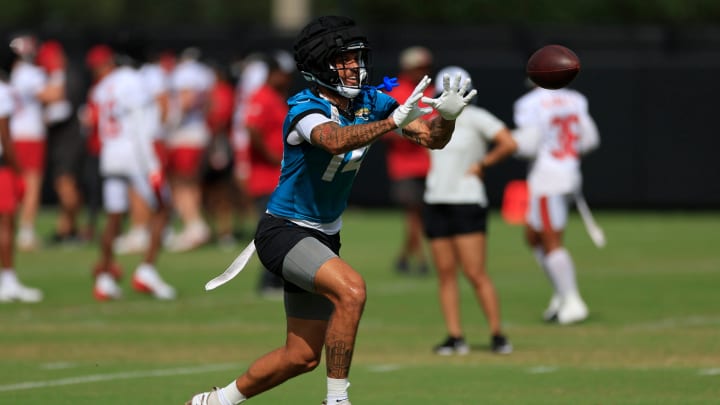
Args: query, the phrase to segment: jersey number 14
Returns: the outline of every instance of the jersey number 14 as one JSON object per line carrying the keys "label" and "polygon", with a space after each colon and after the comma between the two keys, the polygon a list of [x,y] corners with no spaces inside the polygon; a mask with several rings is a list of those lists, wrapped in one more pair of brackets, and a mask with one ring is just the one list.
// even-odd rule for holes
{"label": "jersey number 14", "polygon": [[365,147],[363,148],[354,150],[341,155],[335,155],[330,161],[322,177],[322,181],[331,182],[342,165],[345,163],[341,171],[342,173],[352,171],[358,172],[363,159],[368,151],[369,147]]}

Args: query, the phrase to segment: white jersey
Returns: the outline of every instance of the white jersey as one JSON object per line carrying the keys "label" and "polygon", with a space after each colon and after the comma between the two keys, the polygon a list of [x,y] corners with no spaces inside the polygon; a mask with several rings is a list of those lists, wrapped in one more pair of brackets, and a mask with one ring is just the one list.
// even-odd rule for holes
{"label": "white jersey", "polygon": [[[175,120],[175,127],[168,136],[168,146],[188,146],[203,147],[209,142],[210,132],[206,122],[206,107],[210,91],[214,83],[214,77],[212,71],[204,65],[196,61],[186,60],[177,65],[170,78],[170,86],[174,99],[173,105]],[[191,109],[183,112],[179,112],[179,94],[185,91],[193,91],[195,102]]]}
{"label": "white jersey", "polygon": [[485,109],[472,105],[468,105],[457,119],[451,140],[444,148],[430,151],[431,163],[430,169],[426,179],[426,188],[424,196],[424,202],[432,204],[478,204],[485,207],[489,204],[483,182],[478,176],[468,173],[470,166],[481,161],[487,152],[488,143],[492,142],[499,131],[507,127],[504,123]]}
{"label": "white jersey", "polygon": [[139,69],[139,73],[146,89],[154,101],[148,104],[147,116],[148,120],[147,125],[154,139],[164,139],[166,134],[163,126],[160,108],[156,98],[169,91],[169,77],[158,64],[145,64]]}
{"label": "white jersey", "polygon": [[[5,83],[0,81],[0,119],[5,118],[10,118],[13,113],[14,109],[14,102],[13,97],[12,90],[9,85]],[[2,144],[0,144],[0,161],[2,161]]]}
{"label": "white jersey", "polygon": [[256,60],[248,63],[242,71],[240,79],[236,85],[235,94],[235,108],[233,118],[233,145],[235,149],[242,149],[248,147],[250,141],[245,124],[246,109],[247,103],[251,95],[266,82],[268,74],[268,67],[266,63],[260,60]]}
{"label": "white jersey", "polygon": [[567,194],[577,190],[581,187],[580,155],[597,147],[599,140],[597,129],[588,111],[588,104],[586,98],[578,92],[570,89],[548,90],[536,87],[516,101],[514,107],[514,118],[516,126],[521,129],[528,128],[539,132],[539,140],[537,152],[531,164],[528,182],[531,192],[536,195]]}
{"label": "white jersey", "polygon": [[91,99],[98,109],[98,130],[101,142],[100,165],[101,174],[106,176],[113,175],[126,175],[148,174],[158,169],[158,163],[152,148],[152,135],[147,126],[146,108],[153,100],[147,91],[139,74],[134,70],[128,67],[119,67],[104,78],[93,88]]}
{"label": "white jersey", "polygon": [[23,61],[19,61],[13,67],[10,77],[10,84],[14,91],[16,99],[16,108],[10,123],[10,130],[14,140],[44,140],[46,135],[46,130],[43,117],[43,106],[37,95],[44,89],[47,83],[47,77],[41,68]]}

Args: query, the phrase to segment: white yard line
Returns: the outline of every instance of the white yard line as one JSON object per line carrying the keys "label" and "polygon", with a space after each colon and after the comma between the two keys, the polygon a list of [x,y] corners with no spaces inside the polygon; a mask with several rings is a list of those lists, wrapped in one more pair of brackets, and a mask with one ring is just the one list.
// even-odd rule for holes
{"label": "white yard line", "polygon": [[713,376],[720,375],[720,368],[711,368],[707,369],[703,369],[698,372],[699,375],[704,376]]}
{"label": "white yard line", "polygon": [[0,392],[25,390],[32,389],[88,383],[104,381],[110,381],[130,379],[196,374],[240,368],[240,364],[215,364],[212,365],[152,370],[143,370],[103,374],[95,374],[44,381],[32,381],[16,383],[12,384],[0,385]]}
{"label": "white yard line", "polygon": [[537,366],[531,368],[527,370],[528,373],[533,374],[544,374],[553,373],[558,370],[558,367],[552,366]]}
{"label": "white yard line", "polygon": [[640,322],[627,325],[624,329],[636,330],[634,329],[645,330],[656,330],[671,329],[692,326],[703,326],[720,325],[720,317],[714,316],[690,315],[690,316],[679,318],[668,318],[645,322]]}
{"label": "white yard line", "polygon": [[368,370],[372,372],[381,373],[390,372],[402,369],[404,367],[403,366],[395,364],[382,364],[380,365],[368,366]]}

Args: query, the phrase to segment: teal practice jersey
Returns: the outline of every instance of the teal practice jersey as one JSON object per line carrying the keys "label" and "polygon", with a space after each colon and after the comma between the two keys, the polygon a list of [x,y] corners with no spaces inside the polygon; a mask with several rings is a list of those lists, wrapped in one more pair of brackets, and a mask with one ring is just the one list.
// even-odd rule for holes
{"label": "teal practice jersey", "polygon": [[284,151],[279,182],[271,197],[267,208],[269,213],[276,216],[324,224],[330,223],[339,218],[345,209],[353,182],[363,160],[369,150],[368,146],[338,155],[333,155],[321,148],[304,141],[297,145],[288,144],[288,134],[292,131],[299,120],[310,114],[322,114],[343,127],[377,121],[387,118],[399,104],[393,98],[373,88],[365,88],[351,103],[350,113],[341,113],[330,102],[308,88],[289,99],[289,112],[283,126]]}

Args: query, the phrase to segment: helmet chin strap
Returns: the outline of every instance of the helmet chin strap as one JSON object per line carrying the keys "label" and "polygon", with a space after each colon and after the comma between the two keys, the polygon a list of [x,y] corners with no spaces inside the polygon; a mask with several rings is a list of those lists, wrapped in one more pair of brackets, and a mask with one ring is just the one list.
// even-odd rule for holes
{"label": "helmet chin strap", "polygon": [[360,67],[359,72],[360,78],[358,86],[346,86],[342,84],[342,78],[341,80],[341,84],[336,87],[336,91],[341,95],[345,97],[353,99],[360,93],[362,85],[367,78],[367,69]]}
{"label": "helmet chin strap", "polygon": [[342,84],[342,78],[341,80],[341,84],[335,86],[329,85],[317,79],[312,73],[302,71],[301,73],[304,79],[309,82],[313,82],[324,87],[334,91],[344,97],[348,98],[353,99],[359,95],[361,90],[362,84],[367,78],[367,70],[364,68],[360,68],[360,78],[359,83],[360,83],[357,87],[353,86],[346,86]]}

